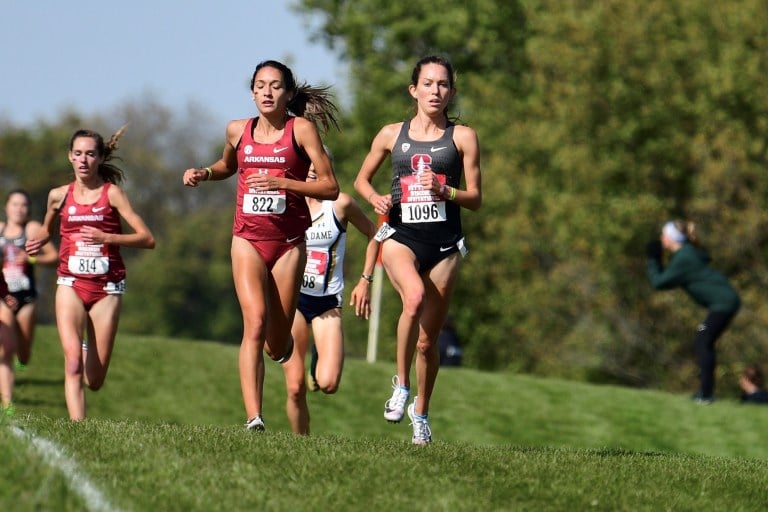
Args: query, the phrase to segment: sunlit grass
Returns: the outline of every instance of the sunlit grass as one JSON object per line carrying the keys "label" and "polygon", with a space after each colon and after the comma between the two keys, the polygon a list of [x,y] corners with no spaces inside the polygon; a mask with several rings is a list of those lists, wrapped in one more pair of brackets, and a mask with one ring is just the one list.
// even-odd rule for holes
{"label": "sunlit grass", "polygon": [[261,434],[245,432],[237,373],[237,346],[158,338],[120,335],[106,386],[98,393],[88,393],[88,420],[75,425],[67,420],[63,401],[62,360],[54,328],[44,327],[40,331],[33,362],[18,378],[16,417],[0,426],[0,479],[0,510],[83,510],[87,504],[77,490],[30,440],[45,439],[54,442],[113,506],[125,510],[231,510],[248,506],[264,510],[479,510],[763,510],[768,504],[768,409],[723,401],[710,406],[696,406],[686,397],[657,392],[460,369],[444,369],[440,374],[430,414],[435,442],[429,447],[412,447],[408,421],[392,426],[381,418],[383,403],[388,397],[394,364],[347,360],[341,391],[335,396],[309,395],[313,433],[308,439],[291,435],[284,414],[284,388],[281,367],[268,361],[264,411],[268,432]]}

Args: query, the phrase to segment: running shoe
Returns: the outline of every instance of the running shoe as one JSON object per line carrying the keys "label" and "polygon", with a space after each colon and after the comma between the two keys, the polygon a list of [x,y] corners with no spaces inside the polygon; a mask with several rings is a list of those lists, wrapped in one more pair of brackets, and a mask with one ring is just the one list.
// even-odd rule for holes
{"label": "running shoe", "polygon": [[412,444],[417,445],[425,445],[431,443],[432,439],[431,434],[431,430],[428,417],[415,414],[415,406],[417,397],[415,397],[413,402],[408,406],[407,410],[409,418],[413,427],[413,431]]}
{"label": "running shoe", "polygon": [[404,418],[406,404],[409,398],[409,388],[400,385],[399,379],[396,374],[392,379],[393,392],[391,397],[385,404],[384,418],[391,423],[398,423]]}
{"label": "running shoe", "polygon": [[265,425],[261,416],[257,415],[251,419],[246,422],[245,425],[246,430],[263,431],[265,430]]}
{"label": "running shoe", "polygon": [[693,402],[699,405],[710,405],[714,402],[714,398],[710,396],[703,396],[702,394],[698,393],[692,396],[692,398]]}
{"label": "running shoe", "polygon": [[16,409],[14,404],[12,403],[11,403],[4,407],[0,405],[0,411],[6,416],[10,417],[15,415]]}

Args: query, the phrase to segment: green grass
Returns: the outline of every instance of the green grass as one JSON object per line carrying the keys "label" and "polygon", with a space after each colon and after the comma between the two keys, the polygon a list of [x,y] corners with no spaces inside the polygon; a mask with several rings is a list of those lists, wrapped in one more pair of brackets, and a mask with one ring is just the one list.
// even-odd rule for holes
{"label": "green grass", "polygon": [[[279,365],[268,362],[264,414],[268,429],[263,435],[244,431],[235,346],[151,337],[119,336],[106,386],[98,393],[88,393],[88,421],[69,423],[63,401],[62,360],[54,328],[41,327],[31,365],[17,376],[17,415],[0,425],[0,510],[85,510],[95,502],[78,492],[83,482],[91,482],[106,504],[120,510],[233,510],[245,507],[262,510],[762,510],[768,509],[768,409],[725,401],[697,407],[686,396],[501,373],[484,373],[466,369],[445,369],[440,373],[430,415],[435,442],[427,447],[411,447],[408,423],[388,425],[381,416],[394,364],[347,360],[341,391],[335,396],[309,395],[313,435],[307,439],[291,435],[284,413],[284,384]],[[51,462],[50,445],[61,451],[59,462]]]}

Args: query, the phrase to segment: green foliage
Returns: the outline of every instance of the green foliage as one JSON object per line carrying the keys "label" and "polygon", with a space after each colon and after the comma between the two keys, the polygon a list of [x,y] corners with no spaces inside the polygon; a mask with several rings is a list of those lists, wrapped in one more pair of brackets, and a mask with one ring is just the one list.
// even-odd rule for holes
{"label": "green foliage", "polygon": [[762,84],[768,68],[768,12],[762,2],[750,0],[714,5],[703,0],[651,1],[640,4],[623,0],[567,3],[545,0],[465,3],[447,0],[427,5],[399,2],[304,0],[301,9],[322,19],[316,34],[349,61],[354,102],[349,115],[347,142],[365,141],[358,159],[381,124],[403,119],[411,65],[421,56],[433,52],[448,56],[457,68],[459,93],[455,111],[480,134],[485,202],[479,212],[463,216],[471,252],[462,271],[453,305],[469,363],[484,368],[506,368],[604,382],[683,389],[692,388],[695,372],[690,339],[704,312],[694,308],[681,291],[653,294],[644,275],[644,246],[668,217],[685,217],[697,222],[717,267],[729,275],[744,296],[744,308],[720,344],[721,377],[730,385],[744,360],[764,360],[768,351],[765,268],[766,139],[768,135],[768,91]]}
{"label": "green foliage", "polygon": [[0,130],[0,189],[3,205],[9,191],[16,188],[23,188],[30,194],[32,201],[30,214],[41,219],[45,212],[49,190],[54,186],[65,183],[72,176],[72,168],[66,157],[72,133],[82,125],[82,119],[75,113],[63,114],[62,120],[52,124],[41,121],[32,129],[10,127]]}

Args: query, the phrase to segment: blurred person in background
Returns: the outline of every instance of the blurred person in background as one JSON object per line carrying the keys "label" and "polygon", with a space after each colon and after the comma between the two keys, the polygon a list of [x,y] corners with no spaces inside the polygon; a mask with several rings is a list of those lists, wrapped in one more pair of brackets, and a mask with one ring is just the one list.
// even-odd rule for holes
{"label": "blurred person in background", "polygon": [[742,391],[741,398],[741,403],[768,404],[768,392],[764,388],[764,375],[761,368],[755,364],[750,364],[745,368],[740,377],[739,384]]}
{"label": "blurred person in background", "polygon": [[456,330],[455,323],[452,316],[448,315],[438,337],[438,342],[440,354],[440,365],[443,366],[457,367],[462,365],[463,355],[463,350]]}
{"label": "blurred person in background", "polygon": [[5,206],[6,221],[0,223],[0,250],[3,256],[2,270],[10,293],[15,300],[12,307],[14,315],[12,327],[16,338],[17,369],[22,369],[29,363],[35,332],[38,294],[35,270],[36,265],[54,266],[58,261],[58,254],[53,243],[48,241],[37,256],[30,256],[25,249],[27,240],[34,235],[41,226],[39,222],[30,219],[31,207],[30,196],[24,189],[11,190],[6,199]]}
{"label": "blurred person in background", "polygon": [[[710,266],[710,256],[700,245],[693,222],[684,222],[680,220],[670,220],[663,226],[660,238],[647,243],[647,274],[651,284],[656,290],[666,290],[682,287],[694,301],[708,310],[707,315],[702,323],[697,326],[694,342],[694,348],[700,374],[699,389],[693,396],[694,402],[706,405],[714,401],[716,356],[715,344],[729,325],[740,308],[741,301],[738,293],[724,275]],[[662,261],[664,250],[670,255],[665,268]]]}
{"label": "blurred person in background", "polygon": [[15,383],[15,376],[13,362],[16,350],[16,338],[13,332],[13,313],[12,309],[15,305],[15,298],[9,293],[7,284],[2,273],[0,273],[0,415],[10,416],[14,414],[13,395]]}

